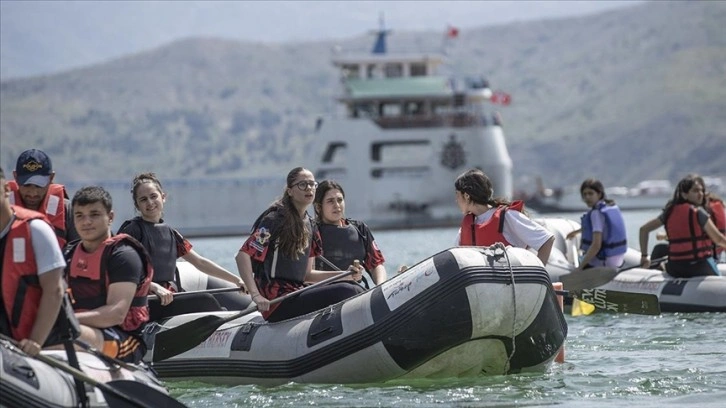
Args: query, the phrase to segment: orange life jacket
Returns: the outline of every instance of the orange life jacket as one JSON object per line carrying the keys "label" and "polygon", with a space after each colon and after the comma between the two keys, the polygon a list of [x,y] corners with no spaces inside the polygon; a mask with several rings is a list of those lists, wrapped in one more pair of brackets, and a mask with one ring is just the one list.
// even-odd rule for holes
{"label": "orange life jacket", "polygon": [[521,212],[524,207],[524,201],[514,201],[508,206],[500,206],[496,208],[492,217],[482,224],[476,224],[476,217],[472,214],[468,214],[462,219],[459,245],[466,246],[489,246],[501,241],[506,245],[512,245],[503,237],[503,230],[505,214],[508,209],[512,209]]}
{"label": "orange life jacket", "polygon": [[[44,214],[54,229],[60,245],[62,249],[67,242],[66,237],[66,223],[65,200],[68,196],[64,186],[60,184],[50,184],[46,195],[39,208],[40,212]],[[15,180],[10,180],[7,183],[11,191],[10,200],[11,204],[22,206],[22,201],[19,191],[19,186]]]}
{"label": "orange life jacket", "polygon": [[49,222],[41,213],[17,206],[12,206],[16,218],[5,238],[5,247],[3,252],[2,277],[2,296],[4,308],[6,312],[13,338],[21,340],[29,337],[38,312],[42,291],[37,273],[37,265],[31,241],[30,220],[38,219]]}
{"label": "orange life jacket", "polygon": [[688,203],[683,203],[674,205],[666,221],[665,226],[666,232],[669,240],[668,249],[669,260],[674,261],[693,261],[702,259],[706,259],[712,256],[712,249],[713,243],[698,222],[698,209]]}
{"label": "orange life jacket", "polygon": [[80,243],[74,241],[66,250],[66,259],[67,263],[66,276],[72,295],[74,303],[74,310],[79,311],[96,309],[106,304],[109,283],[107,271],[107,260],[113,249],[122,242],[129,244],[138,252],[144,265],[144,272],[124,321],[120,326],[124,331],[134,331],[140,327],[149,320],[149,314],[147,297],[153,276],[153,268],[145,250],[139,242],[126,234],[119,234],[105,240],[93,253],[86,253],[82,250],[76,250]]}
{"label": "orange life jacket", "polygon": [[[708,200],[708,205],[712,211],[711,218],[714,223],[716,227],[722,234],[726,235],[726,217],[724,203],[723,201],[715,199]],[[721,253],[725,251],[725,249],[717,246],[715,250],[719,257]]]}

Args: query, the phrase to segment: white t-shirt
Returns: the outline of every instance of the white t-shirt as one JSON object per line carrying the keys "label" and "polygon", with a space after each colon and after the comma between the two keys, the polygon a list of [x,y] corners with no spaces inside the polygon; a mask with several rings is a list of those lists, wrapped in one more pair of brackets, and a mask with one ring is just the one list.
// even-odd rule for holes
{"label": "white t-shirt", "polygon": [[[30,225],[31,241],[37,265],[37,274],[41,275],[57,268],[64,268],[66,264],[56,236],[51,226],[41,220],[31,220]],[[5,229],[0,232],[0,239],[6,236],[15,219],[15,215],[13,215]]]}
{"label": "white t-shirt", "polygon": [[[524,248],[531,248],[538,251],[542,245],[554,235],[539,224],[533,221],[521,212],[514,210],[507,210],[504,215],[504,223],[502,233],[505,239],[515,247]],[[496,208],[492,208],[476,217],[475,221],[477,225],[482,224],[491,219],[495,212]],[[460,245],[461,230],[460,228],[456,238],[456,245]]]}

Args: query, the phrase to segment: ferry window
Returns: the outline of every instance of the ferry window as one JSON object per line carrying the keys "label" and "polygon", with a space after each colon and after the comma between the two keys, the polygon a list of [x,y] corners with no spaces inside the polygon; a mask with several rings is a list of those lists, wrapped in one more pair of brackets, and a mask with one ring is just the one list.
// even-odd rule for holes
{"label": "ferry window", "polygon": [[401,116],[401,107],[400,103],[382,103],[380,106],[380,116]]}
{"label": "ferry window", "polygon": [[372,113],[372,107],[370,103],[360,103],[354,105],[354,111],[353,116],[356,117],[370,117]]}
{"label": "ferry window", "polygon": [[450,104],[446,103],[438,102],[434,102],[433,105],[433,110],[434,114],[441,114],[450,113],[452,110],[450,106]]}
{"label": "ferry window", "polygon": [[379,73],[378,67],[374,64],[370,64],[366,66],[366,77],[369,78],[373,78],[378,76],[378,71]]}
{"label": "ferry window", "polygon": [[385,76],[389,78],[400,77],[403,75],[403,67],[401,63],[390,63],[385,65]]}
{"label": "ferry window", "polygon": [[344,78],[348,79],[355,78],[359,78],[359,67],[356,63],[356,65],[349,65],[347,64],[342,66],[342,74]]}
{"label": "ferry window", "polygon": [[426,65],[422,63],[412,63],[410,67],[410,75],[413,76],[425,76],[427,75],[426,70]]}
{"label": "ferry window", "polygon": [[[339,163],[344,162],[346,158],[347,144],[340,142],[329,143],[326,150],[323,155],[322,162],[325,163]],[[319,173],[317,177],[321,177]]]}
{"label": "ferry window", "polygon": [[422,102],[407,102],[405,111],[407,115],[422,115],[424,112],[424,103]]}

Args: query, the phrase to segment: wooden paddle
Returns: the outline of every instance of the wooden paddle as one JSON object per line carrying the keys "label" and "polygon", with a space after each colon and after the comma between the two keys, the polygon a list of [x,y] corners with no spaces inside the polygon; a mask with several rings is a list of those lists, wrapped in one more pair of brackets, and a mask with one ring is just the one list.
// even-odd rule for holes
{"label": "wooden paddle", "polygon": [[627,313],[647,315],[657,315],[661,314],[659,301],[657,296],[653,294],[647,294],[615,291],[602,289],[583,289],[579,290],[572,290],[554,291],[559,295],[570,297],[581,300],[592,305],[596,308],[610,312],[619,313]]}
{"label": "wooden paddle", "polygon": [[[208,315],[166,330],[160,332],[156,334],[155,338],[152,361],[155,362],[161,361],[185,352],[195,347],[204,341],[216,331],[222,325],[246,315],[257,311],[257,304],[252,304],[247,308],[237,313],[224,317],[213,315]],[[300,294],[309,289],[325,285],[356,273],[356,270],[350,270],[305,287],[299,290],[271,300],[269,304],[276,304]]]}
{"label": "wooden paddle", "polygon": [[[31,357],[69,374],[79,380],[92,385],[101,391],[107,403],[110,408],[187,408],[185,405],[166,394],[154,388],[140,382],[129,380],[115,380],[104,383],[97,380],[55,358],[43,354],[39,354]],[[19,349],[19,345],[17,341],[0,333],[0,338],[10,343]]]}

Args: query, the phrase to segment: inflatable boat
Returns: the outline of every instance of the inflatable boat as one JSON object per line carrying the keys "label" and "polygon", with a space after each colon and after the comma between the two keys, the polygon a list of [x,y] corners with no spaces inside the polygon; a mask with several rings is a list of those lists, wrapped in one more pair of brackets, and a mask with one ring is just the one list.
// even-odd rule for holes
{"label": "inflatable boat", "polygon": [[[38,359],[27,356],[6,340],[0,340],[0,406],[8,408],[35,408],[62,407],[75,408],[82,405],[72,376]],[[158,404],[168,401],[167,391],[145,365],[125,368],[109,364],[94,355],[84,352],[78,352],[77,356],[82,373],[96,381],[114,387],[118,384],[135,383],[136,387],[124,387],[122,393],[128,393],[129,398],[139,398],[146,402],[141,406],[166,406]],[[88,383],[83,383],[88,407],[109,407],[106,398],[108,394],[101,392]],[[67,364],[66,351],[42,351],[42,356]],[[142,395],[135,395],[144,390],[146,396],[153,394],[151,400]],[[115,405],[110,406],[134,406],[135,405]],[[158,401],[157,394],[163,397]]]}
{"label": "inflatable boat", "polygon": [[[634,293],[654,294],[658,296],[661,312],[726,312],[726,264],[717,264],[722,276],[695,277],[691,278],[675,278],[660,269],[647,269],[639,268],[641,253],[633,248],[629,248],[620,272],[613,280],[597,288],[601,289]],[[546,218],[538,221],[555,235],[555,243],[547,265],[547,269],[553,282],[559,281],[561,276],[570,272],[574,267],[574,260],[578,258],[579,238],[567,240],[566,236],[570,231],[580,228],[579,223],[571,220],[555,218]]]}
{"label": "inflatable boat", "polygon": [[[562,346],[567,334],[567,326],[547,272],[533,253],[519,248],[485,247],[455,247],[430,257],[373,289],[317,312],[276,323],[267,323],[255,312],[223,324],[207,339],[193,349],[152,364],[159,376],[166,380],[192,379],[211,383],[276,385],[290,382],[305,383],[376,383],[395,379],[456,377],[545,371]],[[170,318],[161,322],[149,337],[150,349],[145,360],[154,362],[155,334],[200,318],[204,314],[190,314]]]}

